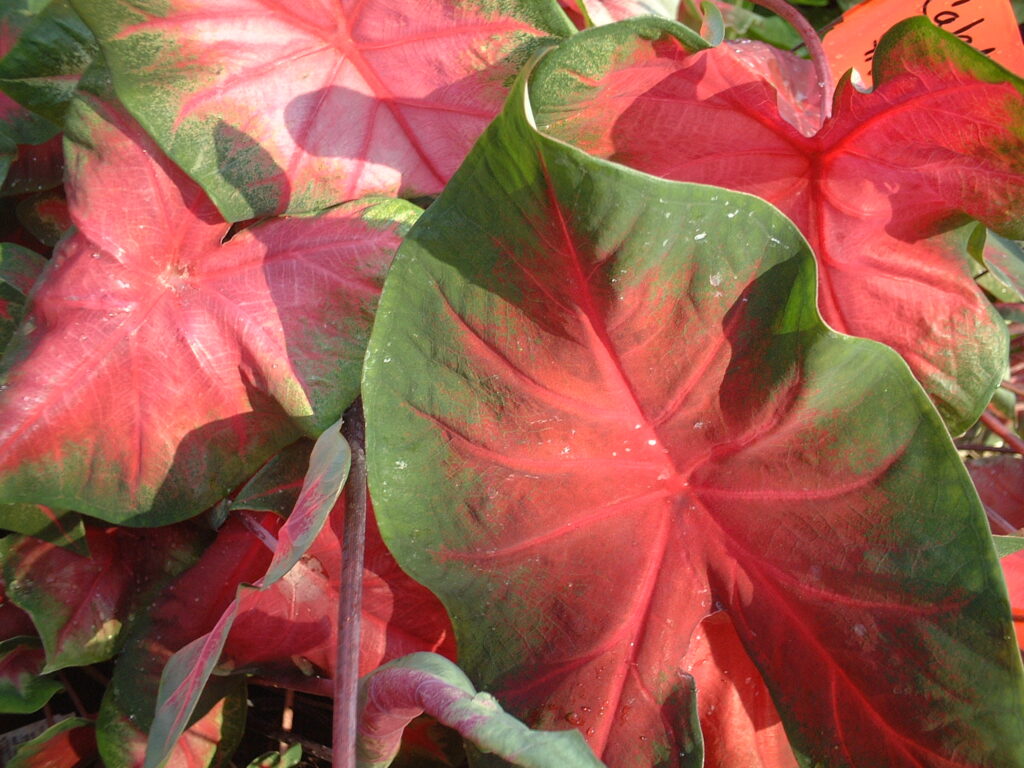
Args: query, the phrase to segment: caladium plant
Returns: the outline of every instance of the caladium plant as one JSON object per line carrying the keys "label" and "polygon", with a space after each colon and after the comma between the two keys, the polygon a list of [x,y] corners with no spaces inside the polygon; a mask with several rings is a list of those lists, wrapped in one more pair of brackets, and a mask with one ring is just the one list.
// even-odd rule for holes
{"label": "caladium plant", "polygon": [[[1020,238],[1024,91],[1019,80],[921,19],[898,26],[879,44],[870,94],[843,80],[833,100],[807,61],[761,43],[709,42],[669,18],[694,16],[693,3],[612,0],[21,0],[0,12],[0,170],[10,163],[0,265],[0,513],[2,702],[8,712],[75,699],[75,670],[109,678],[103,697],[23,747],[14,765],[194,766],[227,765],[243,733],[248,685],[272,685],[335,699],[335,765],[451,765],[774,768],[805,766],[1024,766],[1024,673],[1011,619],[1020,619],[1020,569],[1013,538],[994,540],[951,435],[974,453],[1024,451],[1013,422],[1018,365],[989,405],[1024,326],[1024,261],[1011,241],[983,248],[983,228]],[[992,524],[1012,535],[1018,522],[991,488],[1013,488],[1019,460],[975,463]],[[367,441],[349,431],[354,457],[367,450],[369,477],[344,484],[349,448],[336,429],[340,414],[359,424],[363,397]],[[410,740],[401,733],[424,710],[453,731],[415,721]],[[235,762],[268,762],[247,740]],[[365,510],[366,534],[348,535]]]}
{"label": "caladium plant", "polygon": [[[965,257],[969,216],[1011,236],[1024,237],[1021,193],[1024,183],[1024,83],[922,18],[904,22],[882,39],[874,57],[875,89],[865,95],[845,79],[837,89],[832,117],[822,122],[824,108],[811,64],[750,42],[709,48],[666,24],[621,25],[591,30],[566,43],[541,63],[531,94],[540,130],[595,154],[659,176],[721,186],[753,193],[775,204],[797,224],[814,249],[818,265],[818,299],[824,319],[837,330],[882,341],[901,353],[937,402],[955,434],[974,423],[1004,373],[1006,335],[1002,321],[974,283],[970,260]],[[576,45],[601,52],[580,69]]]}
{"label": "caladium plant", "polygon": [[[580,726],[608,765],[700,764],[699,736],[691,729],[691,669],[706,659],[691,640],[704,616],[723,609],[767,683],[800,758],[837,765],[935,764],[1020,762],[1022,688],[1017,648],[1005,630],[990,636],[983,663],[966,673],[983,637],[961,619],[1006,614],[984,516],[944,427],[895,354],[828,330],[817,317],[812,253],[793,226],[762,200],[716,188],[665,182],[596,160],[540,135],[529,123],[525,80],[441,197],[410,231],[388,278],[371,341],[364,381],[374,496],[385,539],[409,571],[439,594],[454,619],[463,666],[522,716],[553,728],[565,722]],[[904,704],[922,665],[928,667],[927,706]],[[791,673],[798,667],[818,681],[811,691]],[[712,744],[705,744],[710,764],[725,765]],[[885,393],[884,412],[871,395]]]}

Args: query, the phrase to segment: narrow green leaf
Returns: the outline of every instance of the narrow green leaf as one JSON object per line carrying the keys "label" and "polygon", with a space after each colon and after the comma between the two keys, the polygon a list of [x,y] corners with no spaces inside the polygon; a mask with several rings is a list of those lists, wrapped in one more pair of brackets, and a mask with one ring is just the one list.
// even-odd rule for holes
{"label": "narrow green leaf", "polygon": [[149,733],[144,768],[155,768],[165,760],[183,732],[208,680],[218,663],[229,633],[238,612],[244,591],[270,587],[290,570],[314,540],[326,521],[347,479],[351,458],[348,442],[340,435],[340,420],[318,438],[313,448],[302,490],[291,515],[279,532],[273,558],[264,576],[252,585],[240,585],[235,599],[223,613],[211,631],[194,640],[171,656],[161,676],[156,711]]}
{"label": "narrow green leaf", "polygon": [[993,543],[998,557],[1002,558],[1024,549],[1024,536],[1013,536],[993,535]]}

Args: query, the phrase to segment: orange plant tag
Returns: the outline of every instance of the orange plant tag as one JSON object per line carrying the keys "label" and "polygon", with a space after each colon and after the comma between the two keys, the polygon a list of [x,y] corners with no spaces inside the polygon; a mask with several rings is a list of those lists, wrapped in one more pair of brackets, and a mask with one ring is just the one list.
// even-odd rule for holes
{"label": "orange plant tag", "polygon": [[868,0],[845,13],[823,39],[823,45],[836,81],[850,68],[856,69],[865,85],[871,85],[871,61],[879,39],[888,29],[901,20],[916,15],[926,15],[938,26],[954,35],[1016,74],[1024,77],[1024,49],[1010,0]]}

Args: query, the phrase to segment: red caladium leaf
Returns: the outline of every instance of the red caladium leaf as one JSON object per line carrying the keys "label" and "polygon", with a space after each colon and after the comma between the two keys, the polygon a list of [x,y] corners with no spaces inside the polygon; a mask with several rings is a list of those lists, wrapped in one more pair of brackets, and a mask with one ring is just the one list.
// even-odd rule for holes
{"label": "red caladium leaf", "polygon": [[[306,667],[303,671],[333,677],[337,642],[337,618],[342,560],[340,541],[345,505],[340,499],[331,510],[331,525],[322,526],[314,541],[288,547],[286,529],[256,529],[259,524],[251,521],[243,526],[240,518],[231,518],[236,535],[205,557],[194,575],[188,574],[181,582],[193,584],[187,595],[210,578],[210,573],[223,573],[242,559],[255,563],[269,552],[275,542],[279,551],[301,552],[301,556],[272,585],[265,575],[262,589],[242,588],[230,606],[221,601],[224,614],[203,629],[204,637],[191,644],[191,649],[203,648],[201,655],[185,649],[171,661],[190,673],[181,680],[177,690],[201,690],[205,677],[199,665],[224,671],[236,669],[286,681],[294,677],[296,663]],[[362,675],[393,659],[415,651],[432,650],[454,657],[453,635],[443,607],[430,592],[404,574],[387,550],[371,517],[368,524],[364,576],[360,671]],[[310,494],[311,487],[330,488],[339,482],[322,475],[320,484],[311,486],[311,473],[289,522],[316,521],[314,510],[332,507],[327,496],[317,502]],[[260,583],[252,569],[242,579],[240,572],[218,578],[218,583],[233,595],[240,581]],[[180,703],[167,696],[166,711]],[[324,464],[323,450],[310,466]],[[335,456],[335,468],[340,468],[342,454]],[[245,528],[251,533],[239,538],[236,533]]]}
{"label": "red caladium leaf", "polygon": [[688,654],[693,663],[684,663],[682,668],[694,677],[698,694],[698,710],[704,745],[704,768],[797,768],[797,764],[769,691],[737,635],[727,613],[718,611],[705,618],[695,630]]}
{"label": "red caladium leaf", "polygon": [[64,172],[63,139],[61,135],[55,135],[50,138],[37,144],[23,144],[18,146],[17,156],[11,165],[0,189],[0,197],[15,196],[54,188],[61,184]]}
{"label": "red caladium leaf", "polygon": [[[241,678],[227,678],[218,682],[197,708],[196,716],[174,744],[162,768],[205,768],[230,765],[230,758],[237,748],[244,731],[246,708],[245,681]],[[147,733],[140,729],[140,724],[109,708],[101,710],[97,723],[97,738],[103,765],[114,765],[126,768],[143,768]]]}
{"label": "red caladium leaf", "polygon": [[6,764],[6,768],[78,768],[94,763],[98,756],[94,729],[92,721],[82,718],[67,718],[49,728],[37,737],[19,746],[17,752]]}
{"label": "red caladium leaf", "polygon": [[814,260],[804,238],[777,209],[754,197],[713,187],[661,180],[590,156],[533,129],[523,81],[446,189],[408,234],[388,277],[367,355],[364,385],[370,481],[382,534],[403,568],[442,598],[456,628],[460,665],[514,714],[544,728],[578,727],[609,766],[700,765],[689,664],[697,665],[694,630],[720,607],[767,684],[799,761],[837,766],[1024,766],[1024,672],[1012,635],[1006,596],[983,511],[940,417],[898,356],[880,344],[834,333],[817,313]]}
{"label": "red caladium leaf", "polygon": [[[158,691],[160,675],[171,654],[211,629],[234,599],[238,583],[255,581],[267,569],[273,553],[255,538],[239,517],[232,514],[219,531],[216,538],[195,564],[164,591],[152,608],[133,623],[117,661],[111,683],[103,700],[97,724],[105,764],[141,766]],[[274,534],[282,521],[275,515],[268,514],[260,518],[260,525]],[[232,694],[219,687],[213,694],[222,696]]]}
{"label": "red caladium leaf", "polygon": [[236,220],[283,211],[309,211],[376,192],[409,197],[438,193],[503,101],[509,79],[543,36],[572,34],[572,28],[553,0],[426,0],[412,4],[381,0],[231,0],[214,6],[204,0],[171,0],[158,6],[136,0],[73,0],[73,4],[99,38],[120,98],[174,160],[205,188],[227,219]]}
{"label": "red caladium leaf", "polygon": [[55,246],[72,226],[63,189],[49,190],[29,196],[19,201],[16,210],[18,221],[40,242],[51,247]]}
{"label": "red caladium leaf", "polygon": [[95,663],[111,658],[118,649],[123,625],[131,609],[146,595],[147,587],[177,575],[190,560],[197,543],[196,531],[179,526],[157,530],[135,530],[127,528],[99,528],[90,526],[86,530],[87,555],[77,554],[54,544],[27,536],[9,537],[2,562],[8,597],[32,617],[46,652],[46,671]]}
{"label": "red caladium leaf", "polygon": [[18,636],[37,636],[36,630],[30,616],[10,601],[6,594],[6,585],[2,583],[2,573],[0,573],[0,640],[6,640]]}
{"label": "red caladium leaf", "polygon": [[814,89],[810,63],[791,57],[784,69],[754,67],[742,44],[689,53],[698,46],[678,42],[668,24],[612,27],[598,28],[567,42],[541,63],[530,93],[542,131],[598,155],[662,177],[717,185],[752,193],[776,205],[799,226],[817,255],[819,282],[818,299],[824,319],[837,330],[882,341],[900,352],[937,403],[953,432],[963,431],[977,418],[1003,374],[1007,342],[1003,324],[975,284],[965,246],[971,227],[958,227],[972,217],[1007,236],[1024,237],[1024,86],[1020,80],[921,17],[898,24],[880,43],[874,57],[875,90],[862,94],[845,78],[836,92],[832,117],[816,135],[804,135],[786,119],[809,130],[797,107]]}
{"label": "red caladium leaf", "polygon": [[1024,460],[1016,456],[997,456],[970,460],[967,465],[982,502],[989,511],[990,517],[1003,523],[995,533],[1008,534],[1024,527]]}
{"label": "red caladium leaf", "polygon": [[419,211],[404,201],[369,199],[328,210],[315,217],[266,220],[246,228],[224,243],[230,229],[199,187],[175,168],[106,93],[101,71],[93,70],[68,115],[69,207],[77,232],[63,241],[35,293],[23,327],[5,358],[5,384],[0,403],[0,499],[67,507],[114,522],[155,525],[186,518],[208,507],[303,430],[315,434],[335,420],[356,395],[364,347],[383,275],[402,232]]}

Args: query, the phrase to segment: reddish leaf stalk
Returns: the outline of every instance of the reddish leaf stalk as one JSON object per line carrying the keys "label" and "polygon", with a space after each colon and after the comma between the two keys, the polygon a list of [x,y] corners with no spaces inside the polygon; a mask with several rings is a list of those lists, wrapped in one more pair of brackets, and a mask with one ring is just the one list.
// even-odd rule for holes
{"label": "reddish leaf stalk", "polygon": [[66,675],[63,670],[57,672],[58,678],[63,686],[75,709],[78,715],[84,718],[90,717],[89,712],[78,695],[73,685]]}
{"label": "reddish leaf stalk", "polygon": [[981,415],[981,420],[984,425],[1003,440],[1018,453],[1024,455],[1024,440],[1003,423],[1003,421],[992,411],[991,406]]}
{"label": "reddish leaf stalk", "polygon": [[357,400],[345,414],[343,433],[350,444],[352,457],[350,472],[345,490],[346,500],[342,548],[342,567],[338,622],[339,632],[335,673],[333,727],[333,768],[356,768],[357,705],[360,637],[360,614],[362,601],[363,567],[365,545],[367,497],[366,492],[365,433],[361,402]]}
{"label": "reddish leaf stalk", "polygon": [[833,93],[833,81],[830,67],[820,39],[817,32],[797,9],[784,0],[751,0],[756,4],[766,8],[782,18],[795,28],[804,42],[812,59],[819,86],[822,91],[822,123],[831,116]]}
{"label": "reddish leaf stalk", "polygon": [[993,528],[998,528],[1001,533],[1008,535],[1012,535],[1016,534],[1018,529],[1013,526],[1008,520],[987,504],[983,504],[987,516]]}

